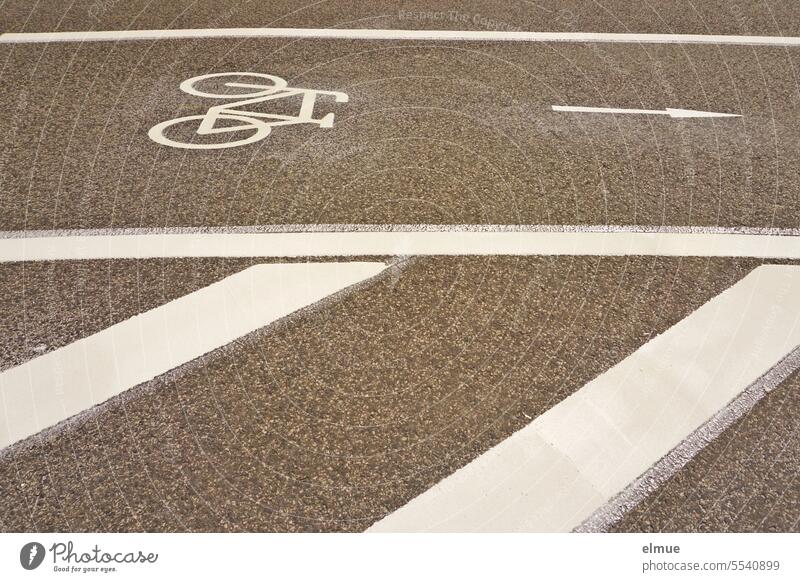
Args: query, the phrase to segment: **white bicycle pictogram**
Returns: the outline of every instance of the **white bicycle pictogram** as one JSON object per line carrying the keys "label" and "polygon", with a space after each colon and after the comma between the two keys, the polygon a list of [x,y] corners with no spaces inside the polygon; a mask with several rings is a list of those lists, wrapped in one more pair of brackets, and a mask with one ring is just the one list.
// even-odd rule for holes
{"label": "white bicycle pictogram", "polygon": [[[329,113],[320,118],[313,118],[316,100],[319,95],[331,96],[339,103],[348,102],[349,96],[341,92],[288,87],[287,81],[277,76],[250,72],[231,72],[202,75],[185,80],[180,85],[180,89],[187,94],[201,97],[227,100],[223,104],[211,106],[205,114],[186,116],[162,122],[150,128],[148,135],[154,142],[171,147],[189,149],[221,149],[247,145],[262,140],[270,134],[273,127],[300,124],[315,124],[322,128],[329,128],[333,126],[334,113]],[[201,136],[230,134],[236,132],[252,133],[238,140],[215,143],[195,143],[191,141],[178,141],[167,136],[165,130],[177,125],[188,123],[197,125],[196,134]],[[269,101],[298,95],[302,97],[297,115],[287,115],[244,110],[239,108]],[[236,94],[207,92],[198,88],[199,83],[210,79],[222,80],[225,87],[236,89],[246,89],[250,91]],[[248,78],[257,78],[258,82],[241,82]],[[238,123],[221,125],[220,120]]]}

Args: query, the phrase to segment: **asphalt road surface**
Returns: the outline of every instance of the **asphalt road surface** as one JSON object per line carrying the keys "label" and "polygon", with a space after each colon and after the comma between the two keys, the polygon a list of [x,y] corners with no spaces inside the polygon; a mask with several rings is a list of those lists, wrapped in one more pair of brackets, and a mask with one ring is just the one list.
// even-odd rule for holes
{"label": "asphalt road surface", "polygon": [[[797,228],[799,218],[796,128],[800,114],[790,50],[774,47],[656,46],[490,43],[227,40],[4,45],[5,77],[3,133],[14,138],[6,143],[0,227],[7,230],[327,223],[412,224],[694,225]],[[167,149],[148,138],[149,127],[166,120],[201,113],[219,101],[187,95],[178,88],[186,78],[224,71],[265,71],[286,79],[292,87],[345,91],[348,103],[318,97],[320,114],[334,112],[336,123],[331,129],[300,125],[275,128],[269,138],[247,147],[207,150]],[[678,120],[664,116],[580,115],[552,111],[552,105],[588,105],[657,110],[668,107],[736,113],[742,117]],[[298,106],[291,97],[278,111]],[[170,136],[188,139],[177,126]]]}
{"label": "asphalt road surface", "polygon": [[579,0],[540,0],[518,4],[508,4],[490,0],[442,1],[434,4],[417,0],[359,2],[355,0],[340,0],[303,4],[282,0],[266,3],[253,0],[240,0],[223,4],[216,0],[173,0],[156,4],[143,0],[78,0],[63,6],[46,5],[25,0],[5,0],[0,28],[7,32],[47,32],[63,30],[107,30],[250,27],[281,27],[470,30],[516,30],[717,34],[796,35],[800,30],[800,16],[791,4],[774,0],[756,0],[745,2],[729,2],[722,0],[707,0],[701,3],[679,0],[668,4],[649,1],[644,3],[627,0],[605,0],[601,2],[587,2]]}
{"label": "asphalt road surface", "polygon": [[[508,450],[511,436],[587,394],[584,389],[622,363],[646,354],[640,372],[655,379],[665,411],[680,388],[697,397],[686,412],[705,411],[678,440],[653,428],[599,446],[642,460],[628,486],[578,501],[566,531],[609,511],[606,531],[800,531],[800,448],[799,311],[794,284],[800,257],[748,256],[728,240],[741,234],[795,241],[800,235],[800,94],[797,71],[800,46],[701,42],[546,42],[426,39],[220,38],[36,41],[35,33],[261,27],[306,28],[800,36],[800,7],[771,1],[653,4],[628,2],[444,3],[434,11],[423,2],[325,2],[298,8],[297,3],[81,0],[66,6],[11,0],[0,4],[0,31],[33,35],[0,44],[0,438],[26,398],[68,399],[84,380],[51,367],[48,359],[140,317],[164,317],[163,333],[207,333],[203,321],[221,306],[199,302],[190,322],[167,319],[168,307],[255,266],[289,262],[383,262],[381,274],[158,373],[143,383],[116,386],[110,396],[4,444],[0,452],[0,531],[363,531],[454,479],[465,479],[474,463]],[[175,234],[386,231],[491,232],[505,229],[579,237],[588,232],[716,235],[715,253],[559,252],[415,256],[400,248],[388,255],[264,256],[263,252],[201,257],[171,252]],[[732,352],[710,332],[686,349],[655,350],[653,340],[697,318],[700,309],[728,296],[760,267],[771,264],[786,274],[786,286],[720,310],[717,324],[739,326],[752,341]],[[21,239],[46,239],[57,256],[63,242],[82,234],[111,247],[119,235],[163,234],[163,252],[134,257],[11,260],[10,245]],[[642,413],[625,399],[638,390],[633,382],[621,383],[614,416],[561,425],[578,443],[593,423]],[[235,94],[261,98],[215,120],[222,133],[195,133],[208,108],[236,101]],[[738,361],[750,363],[727,392],[755,397],[711,402],[719,371]],[[135,357],[118,343],[89,363],[112,370]],[[687,453],[684,461],[664,469],[662,455],[644,456],[644,441]],[[276,76],[304,92],[265,100]],[[44,369],[58,384],[14,381],[23,371]],[[484,475],[470,486],[489,497],[504,493],[485,484],[504,475]],[[526,470],[557,486],[553,472],[534,459]],[[215,98],[186,92],[186,79],[221,73],[193,86]],[[160,142],[150,128],[184,116],[192,119],[164,130]],[[531,494],[531,516],[557,501]],[[295,122],[267,128],[255,112]],[[557,111],[553,106],[607,108],[618,112]],[[586,475],[587,465],[565,453],[574,474]],[[668,110],[730,114],[681,118]],[[482,523],[456,502],[472,530]],[[618,505],[634,489],[636,504]],[[548,528],[531,517],[528,530]]]}

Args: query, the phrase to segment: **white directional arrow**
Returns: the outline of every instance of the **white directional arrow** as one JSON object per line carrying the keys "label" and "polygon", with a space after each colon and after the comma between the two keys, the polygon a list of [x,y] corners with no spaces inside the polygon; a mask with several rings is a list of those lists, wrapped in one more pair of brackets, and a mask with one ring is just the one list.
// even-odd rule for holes
{"label": "white directional arrow", "polygon": [[667,108],[663,110],[630,109],[620,108],[593,107],[571,106],[560,106],[554,105],[551,110],[562,112],[595,113],[641,114],[652,115],[667,115],[673,118],[709,118],[732,117],[740,117],[740,115],[736,114],[679,109]]}

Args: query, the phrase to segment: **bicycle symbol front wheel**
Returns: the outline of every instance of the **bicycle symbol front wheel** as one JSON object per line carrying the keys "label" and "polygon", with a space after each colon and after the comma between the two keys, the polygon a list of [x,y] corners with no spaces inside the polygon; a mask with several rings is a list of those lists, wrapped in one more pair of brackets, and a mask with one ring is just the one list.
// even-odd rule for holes
{"label": "bicycle symbol front wheel", "polygon": [[167,136],[165,132],[168,128],[193,121],[196,128],[192,135],[199,135],[197,129],[206,115],[195,115],[177,118],[162,122],[152,127],[148,133],[149,138],[159,144],[171,147],[186,149],[220,149],[248,145],[265,138],[271,132],[271,126],[257,119],[248,117],[229,114],[218,114],[216,119],[238,121],[239,125],[215,129],[207,133],[207,135],[223,135],[231,133],[253,131],[254,133],[243,139],[214,143],[196,143],[189,141],[178,141]]}

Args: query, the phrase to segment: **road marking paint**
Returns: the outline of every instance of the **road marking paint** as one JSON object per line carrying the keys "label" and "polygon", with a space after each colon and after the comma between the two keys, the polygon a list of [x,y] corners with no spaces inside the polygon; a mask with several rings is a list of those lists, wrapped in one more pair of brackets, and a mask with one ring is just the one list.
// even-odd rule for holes
{"label": "road marking paint", "polygon": [[258,225],[148,227],[77,229],[31,230],[0,231],[0,238],[34,238],[68,236],[198,234],[296,233],[317,232],[525,232],[618,232],[685,234],[735,234],[789,236],[800,236],[800,228],[753,227],[745,226],[691,226],[602,224],[596,225],[504,224],[437,224],[425,223],[409,224],[313,223],[295,224],[287,223]]}
{"label": "road marking paint", "polygon": [[686,465],[695,455],[753,408],[766,394],[775,389],[794,372],[800,368],[800,346],[704,424],[622,491],[594,513],[573,531],[580,532],[606,532],[628,512],[635,507]]}
{"label": "road marking paint", "polygon": [[264,264],[253,266],[213,284],[0,373],[0,448],[37,433],[131,388],[154,378],[343,289],[375,276],[387,267],[384,263],[373,262],[331,263]]}
{"label": "road marking paint", "polygon": [[0,238],[0,262],[60,260],[171,258],[198,257],[300,257],[449,255],[458,256],[512,255],[665,256],[742,257],[800,259],[800,236],[781,236],[725,233],[603,232],[531,232],[498,229],[494,230],[330,232],[218,233],[179,233],[18,237]]}
{"label": "road marking paint", "polygon": [[[343,103],[349,100],[347,93],[288,87],[287,81],[279,76],[249,72],[228,72],[203,75],[190,78],[180,83],[180,89],[188,94],[211,99],[224,100],[223,104],[211,106],[205,114],[186,116],[162,122],[149,129],[148,136],[156,143],[170,147],[188,149],[220,149],[252,144],[265,138],[271,134],[272,128],[300,124],[310,124],[322,128],[333,127],[334,113],[329,113],[318,119],[313,116],[317,98],[322,95],[334,98],[336,102]],[[221,134],[225,137],[232,132],[239,133],[240,138],[234,141],[224,140],[209,143],[199,143],[192,141],[181,141],[170,138],[165,130],[188,123],[195,130],[194,134],[204,136]],[[302,95],[297,113],[293,115],[260,112],[241,108],[279,99],[294,98]],[[216,80],[226,87],[237,89],[237,92],[209,93],[198,87],[210,79]],[[239,122],[235,125],[217,125],[219,119]],[[240,89],[247,89],[246,94]]]}
{"label": "road marking paint", "polygon": [[543,32],[471,30],[465,31],[433,30],[364,29],[261,28],[216,28],[204,29],[134,30],[16,33],[0,33],[0,43],[100,42],[177,39],[216,38],[274,38],[309,39],[475,41],[596,43],[671,44],[701,44],[757,46],[800,46],[800,37],[719,35],[570,32]]}
{"label": "road marking paint", "polygon": [[634,232],[676,234],[755,234],[775,236],[800,236],[800,228],[780,228],[761,226],[682,226],[627,224],[419,224],[308,223],[304,224],[265,224],[234,226],[189,226],[114,228],[82,228],[47,230],[0,230],[0,238],[45,238],[59,236],[109,236],[155,234],[240,234],[292,232],[481,232]]}
{"label": "road marking paint", "polygon": [[374,525],[367,531],[571,531],[665,455],[800,345],[800,266],[770,265],[756,268],[744,278],[533,421],[527,426]]}
{"label": "road marking paint", "polygon": [[658,115],[667,115],[672,118],[711,118],[734,117],[741,117],[737,114],[721,113],[682,109],[667,108],[663,110],[631,109],[619,108],[595,107],[573,106],[561,106],[553,105],[551,110],[559,112],[594,113],[633,114]]}

